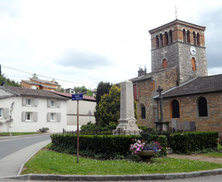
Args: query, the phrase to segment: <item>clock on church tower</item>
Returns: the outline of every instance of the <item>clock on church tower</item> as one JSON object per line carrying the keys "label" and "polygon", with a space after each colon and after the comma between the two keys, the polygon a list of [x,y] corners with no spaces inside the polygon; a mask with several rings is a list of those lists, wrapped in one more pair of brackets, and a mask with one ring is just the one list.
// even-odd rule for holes
{"label": "clock on church tower", "polygon": [[151,52],[152,72],[160,71],[166,69],[172,68],[173,67],[177,67],[178,72],[179,76],[179,82],[182,83],[187,81],[195,77],[202,76],[207,76],[207,65],[205,45],[204,35],[205,27],[182,21],[176,19],[176,20],[151,30],[149,32],[151,35]]}

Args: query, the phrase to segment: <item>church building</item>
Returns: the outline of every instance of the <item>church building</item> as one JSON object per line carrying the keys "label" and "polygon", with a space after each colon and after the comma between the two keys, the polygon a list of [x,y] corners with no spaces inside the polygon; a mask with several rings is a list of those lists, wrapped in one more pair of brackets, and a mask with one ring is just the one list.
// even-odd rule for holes
{"label": "church building", "polygon": [[[176,19],[176,20],[151,30],[149,32],[151,36],[151,56],[152,70],[149,74],[144,70],[140,68],[138,72],[138,77],[131,79],[134,85],[134,97],[137,102],[138,124],[152,128],[156,128],[156,123],[160,121],[160,110],[162,109],[162,121],[168,123],[171,129],[187,131],[185,130],[215,131],[222,132],[222,75],[208,76],[206,54],[205,39],[204,35],[205,27],[197,25]],[[161,100],[160,98],[157,92],[158,87],[163,88]],[[160,99],[161,101],[161,108],[160,107]]]}

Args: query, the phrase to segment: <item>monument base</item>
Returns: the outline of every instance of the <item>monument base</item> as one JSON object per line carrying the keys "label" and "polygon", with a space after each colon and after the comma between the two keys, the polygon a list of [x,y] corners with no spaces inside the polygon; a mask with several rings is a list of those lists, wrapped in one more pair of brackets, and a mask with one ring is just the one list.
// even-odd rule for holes
{"label": "monument base", "polygon": [[156,130],[159,132],[168,132],[169,130],[169,122],[165,122],[167,121],[163,122],[159,121],[160,122],[155,122],[156,126]]}
{"label": "monument base", "polygon": [[113,131],[113,135],[139,135],[141,131],[136,124],[136,120],[134,119],[124,120],[120,119],[119,122],[118,126],[117,126],[116,130]]}

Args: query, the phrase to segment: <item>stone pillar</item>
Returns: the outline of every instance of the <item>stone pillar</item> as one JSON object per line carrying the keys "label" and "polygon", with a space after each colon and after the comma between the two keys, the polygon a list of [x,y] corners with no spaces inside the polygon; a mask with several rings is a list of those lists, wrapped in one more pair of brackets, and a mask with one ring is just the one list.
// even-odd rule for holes
{"label": "stone pillar", "polygon": [[120,116],[119,123],[117,127],[113,132],[116,135],[120,134],[121,135],[137,135],[141,132],[140,131],[136,123],[136,120],[134,114],[134,104],[133,89],[133,85],[131,81],[126,81],[121,83],[121,87],[120,104]]}

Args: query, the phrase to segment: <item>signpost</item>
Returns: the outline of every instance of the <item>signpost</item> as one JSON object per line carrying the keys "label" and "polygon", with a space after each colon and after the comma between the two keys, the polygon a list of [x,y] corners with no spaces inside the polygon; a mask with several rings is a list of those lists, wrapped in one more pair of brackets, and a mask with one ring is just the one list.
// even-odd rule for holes
{"label": "signpost", "polygon": [[81,93],[79,94],[72,94],[72,100],[75,101],[76,99],[77,103],[77,163],[79,163],[79,100],[83,100],[83,94]]}

